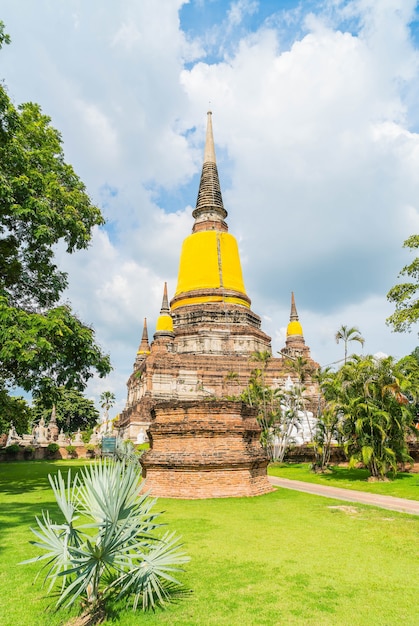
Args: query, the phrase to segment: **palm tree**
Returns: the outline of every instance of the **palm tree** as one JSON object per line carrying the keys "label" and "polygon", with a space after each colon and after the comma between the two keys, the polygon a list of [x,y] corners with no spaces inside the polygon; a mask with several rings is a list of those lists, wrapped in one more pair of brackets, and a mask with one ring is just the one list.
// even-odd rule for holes
{"label": "palm tree", "polygon": [[63,519],[59,524],[54,522],[48,511],[42,511],[42,517],[36,517],[37,528],[31,529],[37,539],[31,543],[44,552],[24,563],[45,561],[46,581],[50,582],[49,593],[54,587],[58,597],[57,606],[71,606],[81,599],[84,603],[85,611],[82,624],[97,624],[104,618],[108,607],[121,598],[132,603],[135,610],[139,605],[146,609],[165,603],[182,590],[182,586],[174,576],[183,570],[183,565],[190,559],[184,555],[178,539],[173,532],[161,532],[161,523],[156,519],[159,514],[151,510],[155,502],[146,495],[139,494],[141,471],[138,464],[102,461],[85,467],[73,478],[69,470],[65,479],[59,470],[57,475],[49,475],[49,480]]}
{"label": "palm tree", "polygon": [[276,401],[274,390],[266,385],[265,378],[265,372],[272,354],[268,351],[256,351],[250,356],[249,361],[259,365],[252,370],[247,388],[242,393],[242,399],[250,405],[257,407],[258,411],[257,419],[262,430],[261,437],[261,443],[272,461],[273,455],[273,427],[276,417],[277,411],[275,407]]}
{"label": "palm tree", "polygon": [[363,347],[365,340],[361,335],[359,329],[356,327],[350,327],[342,325],[335,335],[335,339],[337,344],[342,340],[344,343],[345,350],[344,353],[344,362],[346,365],[347,359],[347,350],[348,342],[353,341],[358,341]]}
{"label": "palm tree", "polygon": [[100,396],[101,408],[103,408],[105,413],[106,428],[108,428],[108,424],[109,418],[108,416],[109,410],[115,403],[115,396],[112,392],[108,391],[104,391]]}

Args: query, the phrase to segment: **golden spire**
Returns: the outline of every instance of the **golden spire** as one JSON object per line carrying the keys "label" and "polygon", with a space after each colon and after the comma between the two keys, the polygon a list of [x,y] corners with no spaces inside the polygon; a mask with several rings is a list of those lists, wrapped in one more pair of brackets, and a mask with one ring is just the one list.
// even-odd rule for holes
{"label": "golden spire", "polygon": [[150,348],[148,339],[147,320],[145,317],[144,320],[142,336],[141,342],[139,348],[137,352],[138,355],[147,354],[151,353],[150,352]]}
{"label": "golden spire", "polygon": [[287,328],[287,337],[292,336],[303,336],[303,332],[302,327],[300,323],[295,303],[294,292],[292,292],[291,297],[291,304],[290,321]]}
{"label": "golden spire", "polygon": [[227,214],[223,204],[216,162],[212,125],[212,115],[210,110],[207,115],[207,126],[203,165],[196,207],[193,213],[195,221],[191,235],[184,240],[180,260],[177,288],[171,303],[171,310],[175,315],[175,310],[184,306],[222,302],[250,308],[250,300],[245,291],[237,241],[228,231],[228,227],[225,221]]}
{"label": "golden spire", "polygon": [[164,286],[164,290],[161,309],[160,314],[157,320],[156,327],[156,331],[154,335],[154,338],[161,336],[174,336],[173,327],[173,321],[170,313],[170,309],[168,301],[167,288],[167,284],[165,281]]}

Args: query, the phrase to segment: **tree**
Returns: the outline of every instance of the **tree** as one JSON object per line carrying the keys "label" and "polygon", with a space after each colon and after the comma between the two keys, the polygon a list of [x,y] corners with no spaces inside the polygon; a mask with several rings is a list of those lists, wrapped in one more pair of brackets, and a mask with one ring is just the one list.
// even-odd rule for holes
{"label": "tree", "polygon": [[16,430],[19,435],[29,432],[31,421],[32,423],[33,415],[31,408],[24,398],[11,396],[3,389],[0,389],[0,434],[4,433],[8,433],[12,421],[16,429]]}
{"label": "tree", "polygon": [[[58,427],[68,433],[76,432],[78,429],[85,430],[92,428],[97,424],[99,416],[99,412],[96,408],[93,401],[85,397],[81,392],[76,389],[68,389],[64,387],[60,387],[57,391],[54,404],[56,412],[56,418]],[[43,417],[47,422],[51,414],[52,406],[51,402],[46,402],[41,398],[36,398],[33,407],[33,416],[37,420]]]}
{"label": "tree", "polygon": [[365,342],[364,338],[362,337],[358,328],[356,327],[349,327],[342,325],[335,335],[336,344],[342,340],[344,343],[344,364],[347,360],[347,347],[349,342],[354,341],[358,342],[363,346]]}
{"label": "tree", "polygon": [[315,376],[319,386],[319,390],[318,409],[314,436],[315,452],[315,459],[312,468],[314,472],[324,472],[328,470],[330,461],[332,446],[333,442],[339,439],[339,425],[341,414],[340,406],[338,401],[340,397],[341,389],[341,382],[339,376],[339,372],[334,372],[328,367],[324,369],[319,368]]}
{"label": "tree", "polygon": [[183,587],[174,577],[189,559],[183,553],[178,540],[174,533],[167,532],[163,534],[159,530],[162,525],[156,519],[159,515],[151,510],[156,501],[139,494],[141,471],[138,462],[126,464],[120,462],[102,460],[81,470],[72,481],[70,470],[66,481],[59,471],[56,476],[48,476],[54,495],[64,521],[58,524],[54,523],[49,512],[43,511],[41,517],[37,519],[38,528],[32,530],[36,538],[32,543],[44,553],[25,562],[45,561],[46,579],[50,584],[49,592],[56,585],[58,594],[57,606],[71,606],[79,599],[84,600],[90,624],[102,621],[106,614],[106,609],[110,601],[123,599],[132,602],[134,611],[141,602],[143,609],[152,608],[169,600],[172,594]]}
{"label": "tree", "polygon": [[261,435],[261,444],[266,451],[270,460],[274,460],[274,426],[277,421],[280,410],[280,403],[278,391],[267,386],[265,380],[265,371],[272,354],[268,351],[253,352],[249,360],[258,364],[258,367],[254,368],[251,373],[248,385],[241,393],[242,400],[251,406],[256,407],[258,411],[257,420],[262,430]]}
{"label": "tree", "polygon": [[105,418],[107,422],[108,420],[108,416],[109,410],[115,403],[115,396],[112,392],[108,391],[104,391],[100,396],[101,408],[103,408],[105,412]]}
{"label": "tree", "polygon": [[360,461],[368,468],[373,478],[383,480],[390,471],[396,473],[398,464],[413,461],[409,455],[406,440],[408,433],[414,433],[414,419],[419,376],[419,366],[413,357],[406,357],[397,362],[391,357],[379,359],[370,355],[363,358],[354,355],[339,371],[340,387],[338,401],[342,419],[341,427],[345,447],[352,465]]}
{"label": "tree", "polygon": [[[43,115],[38,104],[28,103],[15,107],[7,94],[5,86],[0,84],[0,387],[15,386],[44,395],[53,394],[55,388],[64,385],[82,390],[95,370],[102,376],[110,372],[110,360],[95,343],[94,331],[79,320],[68,304],[59,303],[61,296],[67,285],[67,275],[55,265],[54,248],[60,242],[65,243],[68,254],[88,246],[94,227],[104,223],[99,209],[92,204],[83,184],[70,165],[64,161],[61,136],[50,124],[50,118]],[[0,21],[0,45],[10,42]]]}
{"label": "tree", "polygon": [[280,403],[279,409],[275,415],[275,419],[272,425],[272,431],[274,439],[273,448],[273,460],[282,462],[293,438],[294,433],[300,426],[304,408],[304,402],[299,389],[291,388],[281,392],[277,391],[277,396]]}
{"label": "tree", "polygon": [[[405,276],[412,280],[398,284],[391,288],[387,295],[387,299],[391,302],[395,304],[395,312],[386,319],[387,324],[391,326],[395,332],[403,332],[410,331],[412,325],[413,325],[419,320],[419,299],[417,294],[419,289],[419,257],[416,257],[412,262],[404,267],[399,273],[399,277]],[[419,235],[413,235],[404,242],[403,247],[407,248],[413,251],[419,248]]]}

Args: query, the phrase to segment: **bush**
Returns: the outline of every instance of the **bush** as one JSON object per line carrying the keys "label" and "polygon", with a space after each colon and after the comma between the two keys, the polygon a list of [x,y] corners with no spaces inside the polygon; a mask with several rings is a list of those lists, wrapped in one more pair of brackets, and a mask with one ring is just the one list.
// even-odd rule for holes
{"label": "bush", "polygon": [[55,443],[49,443],[47,447],[47,457],[50,458],[54,458],[59,450],[60,447],[59,444]]}
{"label": "bush", "polygon": [[89,456],[93,458],[96,456],[96,452],[97,446],[93,445],[95,444],[89,444],[89,443],[85,445],[88,456]]}
{"label": "bush", "polygon": [[71,458],[77,458],[77,451],[75,446],[73,445],[69,445],[65,448],[68,454]]}
{"label": "bush", "polygon": [[12,444],[6,447],[5,450],[6,455],[10,458],[16,458],[20,450],[20,448],[19,444],[15,444],[17,443],[13,444]]}
{"label": "bush", "polygon": [[78,600],[82,600],[86,609],[86,616],[103,616],[107,605],[117,598],[132,602],[134,611],[140,602],[143,609],[152,608],[169,600],[173,594],[184,592],[183,588],[174,576],[188,559],[181,550],[178,540],[173,533],[160,534],[161,523],[156,522],[157,514],[151,510],[156,501],[139,494],[140,472],[139,466],[104,459],[85,467],[72,479],[70,470],[65,480],[59,471],[57,475],[49,477],[55,498],[65,521],[58,525],[53,522],[48,511],[42,511],[42,517],[37,518],[38,528],[32,530],[37,539],[33,544],[45,553],[25,563],[46,559],[46,582],[50,583],[49,592],[57,582],[58,606],[71,606]]}
{"label": "bush", "polygon": [[34,455],[35,449],[35,447],[31,445],[24,447],[24,458],[27,459],[32,459]]}

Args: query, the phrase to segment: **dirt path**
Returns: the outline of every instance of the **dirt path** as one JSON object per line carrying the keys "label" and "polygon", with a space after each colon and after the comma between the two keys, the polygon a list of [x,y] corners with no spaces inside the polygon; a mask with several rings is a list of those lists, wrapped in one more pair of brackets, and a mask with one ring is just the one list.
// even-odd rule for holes
{"label": "dirt path", "polygon": [[415,515],[419,515],[419,501],[411,500],[395,497],[375,494],[310,483],[294,480],[269,476],[269,479],[272,485],[280,487],[304,492],[325,497],[370,505],[396,511]]}

